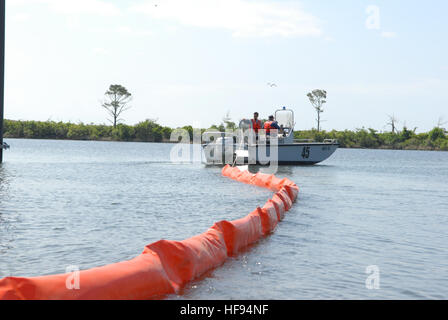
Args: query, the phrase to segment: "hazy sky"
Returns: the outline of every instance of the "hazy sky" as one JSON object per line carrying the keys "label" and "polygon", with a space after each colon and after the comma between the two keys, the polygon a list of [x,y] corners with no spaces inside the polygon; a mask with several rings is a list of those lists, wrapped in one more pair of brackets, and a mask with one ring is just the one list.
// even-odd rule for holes
{"label": "hazy sky", "polygon": [[[6,0],[6,71],[5,114],[8,119],[38,120],[107,123],[107,115],[100,103],[109,84],[122,84],[133,94],[132,108],[123,115],[125,124],[133,124],[148,118],[157,119],[161,125],[180,126],[194,123],[198,126],[207,127],[214,123],[220,123],[227,111],[234,121],[258,111],[264,119],[278,107],[284,105],[294,109],[298,129],[308,129],[315,126],[315,113],[306,96],[307,91],[318,88],[328,90],[328,100],[324,114],[323,129],[355,129],[363,126],[386,130],[387,114],[393,114],[409,127],[422,131],[432,128],[443,115],[448,122],[448,40],[448,1],[308,0],[294,1],[205,0]],[[276,83],[277,87],[267,86],[268,81]]]}

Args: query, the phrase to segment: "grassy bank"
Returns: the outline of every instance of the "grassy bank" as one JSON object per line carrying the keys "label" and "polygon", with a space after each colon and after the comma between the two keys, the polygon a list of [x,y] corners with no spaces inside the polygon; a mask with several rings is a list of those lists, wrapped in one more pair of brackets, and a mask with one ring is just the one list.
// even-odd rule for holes
{"label": "grassy bank", "polygon": [[341,148],[360,148],[383,149],[423,150],[439,150],[448,151],[448,136],[443,128],[436,128],[426,133],[416,133],[406,128],[397,133],[387,132],[379,132],[373,129],[358,129],[355,131],[344,130],[346,131],[323,131],[317,132],[317,130],[298,131],[294,132],[296,139],[312,139],[318,141],[322,141],[325,139],[338,139]]}
{"label": "grassy bank", "polygon": [[[122,141],[157,142],[169,142],[171,133],[174,129],[162,126],[152,120],[146,120],[134,125],[119,124],[116,128],[106,125],[76,123],[68,123],[49,121],[27,121],[5,120],[4,127],[4,138],[56,139],[87,140]],[[441,150],[448,151],[448,135],[444,129],[437,127],[426,133],[420,133],[404,128],[397,133],[387,132],[379,132],[373,129],[358,129],[354,131],[347,130],[343,131],[326,131],[308,130],[295,132],[295,139],[312,139],[320,142],[326,139],[338,139],[342,148],[402,149],[413,150]],[[182,127],[189,131],[191,137],[193,130],[191,125]],[[224,125],[212,127],[216,130],[224,131]]]}
{"label": "grassy bank", "polygon": [[118,141],[162,142],[169,141],[172,129],[168,127],[164,127],[151,120],[146,120],[135,125],[131,126],[130,125],[120,124],[115,128],[113,126],[93,124],[56,122],[52,121],[26,121],[4,120],[4,138],[51,139],[89,140]]}

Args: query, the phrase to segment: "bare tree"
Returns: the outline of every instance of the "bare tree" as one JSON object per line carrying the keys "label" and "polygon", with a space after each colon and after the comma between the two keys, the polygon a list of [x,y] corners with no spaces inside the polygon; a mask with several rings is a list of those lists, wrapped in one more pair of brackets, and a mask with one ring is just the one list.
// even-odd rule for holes
{"label": "bare tree", "polygon": [[444,117],[442,116],[440,116],[438,120],[437,127],[440,128],[446,124],[448,123],[448,121],[444,121]]}
{"label": "bare tree", "polygon": [[230,111],[227,111],[226,115],[223,117],[223,121],[225,125],[225,128],[234,130],[236,129],[236,125],[235,123],[230,120],[232,120],[230,116]]}
{"label": "bare tree", "polygon": [[122,113],[130,108],[128,104],[132,99],[131,93],[124,87],[120,85],[111,85],[108,90],[105,94],[107,101],[102,102],[102,107],[104,107],[112,117],[113,120],[108,120],[113,123],[114,129],[117,124],[121,119],[119,118]]}
{"label": "bare tree", "polygon": [[396,133],[396,126],[398,122],[398,119],[393,115],[388,115],[389,119],[389,122],[386,124],[391,126],[391,131],[392,133]]}
{"label": "bare tree", "polygon": [[316,89],[311,92],[307,94],[307,96],[315,109],[317,113],[317,120],[316,118],[317,124],[317,131],[320,131],[320,126],[321,118],[320,114],[324,111],[323,108],[323,104],[327,103],[326,102],[327,94],[326,90]]}

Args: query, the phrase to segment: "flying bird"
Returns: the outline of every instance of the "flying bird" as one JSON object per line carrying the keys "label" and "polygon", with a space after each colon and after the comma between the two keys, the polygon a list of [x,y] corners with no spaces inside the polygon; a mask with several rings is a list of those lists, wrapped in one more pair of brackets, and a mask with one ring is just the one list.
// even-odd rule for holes
{"label": "flying bird", "polygon": [[278,86],[274,83],[269,83],[268,81],[267,85],[271,87],[276,87]]}

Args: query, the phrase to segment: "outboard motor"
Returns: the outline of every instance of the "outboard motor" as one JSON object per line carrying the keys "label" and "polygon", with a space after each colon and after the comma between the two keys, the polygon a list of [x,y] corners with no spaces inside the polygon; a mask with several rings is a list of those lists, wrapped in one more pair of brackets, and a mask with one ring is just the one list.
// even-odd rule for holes
{"label": "outboard motor", "polygon": [[252,124],[251,120],[245,119],[244,119],[240,121],[239,125],[239,129],[243,130],[244,131],[251,129],[252,129]]}
{"label": "outboard motor", "polygon": [[232,164],[234,157],[234,136],[226,136],[226,134],[222,132],[214,131],[216,132],[205,132],[203,135],[203,139],[205,142],[204,147],[203,145],[205,155],[208,163],[213,164]]}

